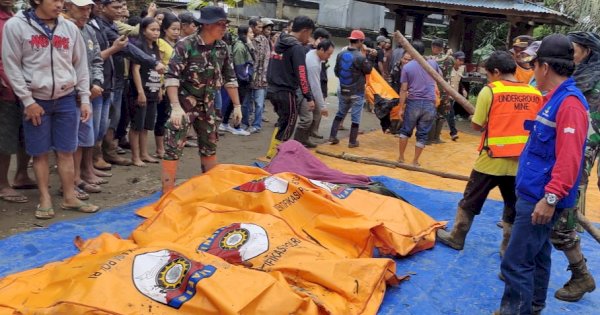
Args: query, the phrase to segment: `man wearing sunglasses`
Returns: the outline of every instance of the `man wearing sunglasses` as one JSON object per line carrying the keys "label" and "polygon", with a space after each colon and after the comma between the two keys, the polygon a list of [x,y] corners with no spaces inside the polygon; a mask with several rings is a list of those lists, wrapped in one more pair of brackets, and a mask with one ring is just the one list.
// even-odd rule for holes
{"label": "man wearing sunglasses", "polygon": [[164,194],[173,188],[177,166],[177,162],[181,156],[186,140],[187,129],[192,125],[198,136],[198,145],[202,169],[203,173],[216,166],[216,146],[218,138],[217,128],[219,120],[215,106],[215,94],[224,86],[232,101],[234,107],[233,116],[234,124],[239,124],[242,118],[241,108],[238,91],[238,84],[234,70],[233,59],[227,45],[222,39],[227,31],[228,22],[226,12],[220,7],[209,6],[201,9],[201,17],[198,21],[200,25],[198,32],[179,41],[174,48],[174,53],[170,61],[165,80],[165,84],[172,109],[169,120],[166,125],[165,144],[162,179]]}
{"label": "man wearing sunglasses", "polygon": [[501,304],[500,314],[539,314],[545,306],[551,266],[551,244],[549,238],[554,224],[564,210],[575,206],[583,161],[588,127],[588,102],[571,77],[575,69],[573,45],[565,35],[554,34],[544,38],[533,60],[534,74],[539,91],[549,91],[544,97],[544,105],[534,121],[525,122],[525,128],[531,132],[524,150],[520,157],[516,180],[516,191],[517,195],[516,214],[512,234],[501,265],[501,272],[505,279],[505,288]]}

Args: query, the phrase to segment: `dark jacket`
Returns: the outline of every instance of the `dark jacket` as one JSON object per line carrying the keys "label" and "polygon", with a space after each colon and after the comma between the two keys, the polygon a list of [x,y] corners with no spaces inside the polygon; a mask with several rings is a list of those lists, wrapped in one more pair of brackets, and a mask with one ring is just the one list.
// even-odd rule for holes
{"label": "dark jacket", "polygon": [[[105,59],[103,66],[103,72],[104,78],[102,87],[105,94],[111,92],[113,88],[114,84],[114,67],[112,55],[108,57],[110,58]],[[96,18],[91,18],[88,23],[92,28],[95,32],[101,51],[103,51],[111,47],[105,33],[100,25],[101,25]]]}
{"label": "dark jacket", "polygon": [[[159,61],[144,52],[130,43],[119,52],[113,55],[112,57],[114,65],[115,87],[124,87],[124,71],[125,69],[124,58],[127,57],[134,59],[139,64],[150,67],[155,67]],[[100,28],[107,38],[109,47],[120,37],[116,24],[101,17],[97,17],[96,20]]]}
{"label": "dark jacket", "polygon": [[304,98],[308,101],[312,101],[313,99],[308,82],[305,61],[305,49],[295,37],[287,34],[282,34],[276,44],[275,51],[272,55],[267,74],[268,88],[269,92],[275,92],[286,91],[294,93],[299,87]]}
{"label": "dark jacket", "polygon": [[362,53],[356,49],[349,46],[347,49],[339,53],[336,60],[336,64],[334,69],[335,75],[340,79],[340,87],[342,95],[347,95],[364,94],[366,82],[366,75],[370,74],[372,70],[372,65]]}

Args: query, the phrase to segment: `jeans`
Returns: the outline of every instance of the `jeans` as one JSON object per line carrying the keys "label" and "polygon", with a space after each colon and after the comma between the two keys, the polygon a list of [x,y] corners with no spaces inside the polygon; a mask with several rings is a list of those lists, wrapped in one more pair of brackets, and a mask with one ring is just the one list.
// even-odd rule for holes
{"label": "jeans", "polygon": [[[243,99],[242,108],[242,116],[243,114],[242,124],[248,126],[254,127],[259,130],[262,128],[262,116],[264,107],[264,103],[266,94],[266,89],[249,89],[248,92]],[[253,109],[254,109],[254,120],[251,124],[249,123],[250,115]],[[252,106],[254,103],[254,108]]]}
{"label": "jeans", "polygon": [[364,94],[359,94],[348,96],[343,96],[338,88],[339,102],[339,107],[336,117],[344,119],[349,111],[351,112],[351,119],[352,123],[356,124],[360,124],[363,105],[364,103]]}
{"label": "jeans", "polygon": [[556,209],[551,221],[544,225],[532,225],[532,214],[536,204],[518,197],[516,205],[516,216],[510,240],[501,264],[501,271],[505,279],[505,288],[501,303],[501,314],[531,314],[544,308],[547,292],[551,267],[551,244],[549,238],[553,226],[564,209]]}
{"label": "jeans", "polygon": [[120,87],[115,87],[113,91],[112,104],[111,103],[110,116],[109,129],[117,130],[121,116],[122,97],[123,95],[124,87],[122,86]]}
{"label": "jeans", "polygon": [[425,147],[427,140],[429,131],[431,130],[433,121],[436,117],[436,109],[433,100],[413,100],[409,99],[406,101],[406,105],[403,123],[399,133],[402,138],[410,138],[415,128],[416,128],[417,147]]}
{"label": "jeans", "polygon": [[[105,134],[108,127],[110,109],[110,105],[112,102],[112,93],[103,93],[101,97],[95,98],[92,102],[94,113],[94,132],[96,129],[96,125],[98,125],[97,129],[99,133],[95,134],[96,138],[96,142],[101,141]],[[97,101],[102,102],[101,106],[96,106]],[[98,117],[98,119],[95,118]]]}

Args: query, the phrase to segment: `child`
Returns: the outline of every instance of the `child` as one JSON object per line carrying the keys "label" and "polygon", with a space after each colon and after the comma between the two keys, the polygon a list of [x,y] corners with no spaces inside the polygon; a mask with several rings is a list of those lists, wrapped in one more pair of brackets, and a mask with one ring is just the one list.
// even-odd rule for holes
{"label": "child", "polygon": [[[181,24],[179,19],[173,13],[165,13],[161,26],[161,32],[160,37],[157,42],[162,64],[168,65],[170,59],[173,53],[173,48],[178,40],[180,35],[180,28]],[[168,120],[171,108],[167,97],[164,94],[161,101],[157,104],[157,116],[154,131],[156,147],[156,158],[162,159],[165,150],[164,145],[165,124]]]}
{"label": "child", "polygon": [[[132,68],[131,72],[133,77],[132,97],[136,97],[131,109],[131,126],[129,136],[131,147],[133,164],[141,167],[146,166],[145,162],[152,163],[158,163],[159,161],[153,158],[148,154],[147,147],[147,138],[148,130],[154,130],[156,116],[157,104],[160,100],[161,78],[160,74],[153,69],[139,64],[132,60]],[[140,24],[140,32],[138,41],[135,45],[148,54],[160,61],[160,56],[157,43],[160,33],[160,25],[153,17],[145,17]]]}

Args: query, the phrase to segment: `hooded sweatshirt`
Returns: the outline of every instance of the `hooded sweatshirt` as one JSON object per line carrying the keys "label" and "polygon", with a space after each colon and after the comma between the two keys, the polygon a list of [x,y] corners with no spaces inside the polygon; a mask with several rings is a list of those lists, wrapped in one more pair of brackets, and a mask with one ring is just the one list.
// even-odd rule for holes
{"label": "hooded sweatshirt", "polygon": [[26,107],[35,103],[34,98],[45,100],[54,100],[69,95],[76,89],[83,104],[90,104],[89,77],[86,48],[81,32],[75,24],[59,16],[56,25],[52,38],[48,37],[44,30],[34,21],[29,18],[21,11],[7,22],[4,28],[2,41],[2,58],[6,74],[15,93]]}
{"label": "hooded sweatshirt", "polygon": [[313,100],[307,76],[307,72],[305,60],[305,50],[301,44],[294,36],[287,34],[281,34],[275,48],[275,53],[272,55],[267,74],[267,80],[269,85],[268,90],[272,92],[288,91],[294,93],[299,87],[305,99],[309,102]]}

